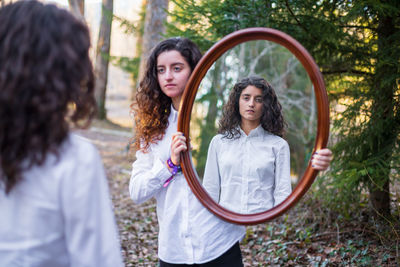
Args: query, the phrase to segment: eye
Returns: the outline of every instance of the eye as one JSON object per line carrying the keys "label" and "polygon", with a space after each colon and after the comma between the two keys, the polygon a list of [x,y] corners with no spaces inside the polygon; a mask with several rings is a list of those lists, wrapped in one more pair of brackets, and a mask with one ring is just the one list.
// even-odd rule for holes
{"label": "eye", "polygon": [[258,103],[262,103],[262,98],[256,98],[256,102]]}
{"label": "eye", "polygon": [[165,72],[165,69],[163,68],[158,68],[157,71],[158,74],[161,74]]}
{"label": "eye", "polygon": [[178,72],[182,70],[182,67],[178,66],[175,66],[174,69],[174,71]]}
{"label": "eye", "polygon": [[249,100],[249,96],[243,96],[242,99],[248,101]]}

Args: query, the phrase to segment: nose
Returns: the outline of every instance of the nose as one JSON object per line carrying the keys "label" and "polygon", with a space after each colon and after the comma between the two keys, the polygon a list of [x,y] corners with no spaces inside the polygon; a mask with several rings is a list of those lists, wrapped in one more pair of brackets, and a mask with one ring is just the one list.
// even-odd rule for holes
{"label": "nose", "polygon": [[167,69],[165,73],[165,79],[167,80],[171,80],[173,78],[173,74],[172,74],[171,70]]}
{"label": "nose", "polygon": [[249,103],[249,107],[254,107],[254,99],[250,99],[248,103]]}

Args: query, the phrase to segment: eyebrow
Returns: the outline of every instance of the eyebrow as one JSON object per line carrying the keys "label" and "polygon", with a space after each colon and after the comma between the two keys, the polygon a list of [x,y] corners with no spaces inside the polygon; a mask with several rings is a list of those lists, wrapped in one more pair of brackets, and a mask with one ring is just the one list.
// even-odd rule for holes
{"label": "eyebrow", "polygon": [[[249,94],[243,94],[240,96],[252,96]],[[256,99],[258,97],[262,98],[262,95],[255,95]]]}
{"label": "eyebrow", "polygon": [[[184,65],[184,63],[178,62],[174,63],[172,63],[171,66],[182,65]],[[157,69],[159,67],[165,67],[165,65],[157,65]]]}

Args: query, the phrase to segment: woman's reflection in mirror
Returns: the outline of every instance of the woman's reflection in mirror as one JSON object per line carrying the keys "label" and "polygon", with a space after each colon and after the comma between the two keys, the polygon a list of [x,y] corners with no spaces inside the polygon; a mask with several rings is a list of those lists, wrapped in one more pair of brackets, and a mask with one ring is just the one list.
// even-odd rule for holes
{"label": "woman's reflection in mirror", "polygon": [[203,184],[212,198],[227,209],[240,213],[254,213],[266,210],[281,202],[291,193],[290,170],[290,155],[288,143],[282,137],[284,133],[285,123],[282,112],[282,108],[272,87],[267,81],[260,77],[252,76],[243,79],[234,86],[231,92],[227,103],[224,107],[218,134],[212,140],[209,148]]}
{"label": "woman's reflection in mirror", "polygon": [[[257,213],[270,209],[285,200],[291,194],[290,163],[290,154],[288,144],[283,138],[286,123],[283,118],[282,109],[273,88],[265,79],[255,76],[249,76],[236,83],[231,92],[227,103],[224,107],[222,117],[219,123],[218,135],[214,136],[210,144],[206,164],[203,185],[211,197],[222,206],[232,211],[245,214]],[[319,170],[325,170],[329,165],[331,158],[331,152],[328,148],[316,152],[322,154],[313,158],[315,168]]]}

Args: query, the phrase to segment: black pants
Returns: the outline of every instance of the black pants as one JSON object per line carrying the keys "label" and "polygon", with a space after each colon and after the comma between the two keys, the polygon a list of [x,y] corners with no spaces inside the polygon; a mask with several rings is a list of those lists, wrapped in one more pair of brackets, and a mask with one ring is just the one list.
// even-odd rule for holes
{"label": "black pants", "polygon": [[172,264],[164,262],[161,260],[159,260],[160,265],[158,266],[163,267],[182,267],[186,266],[201,267],[243,267],[242,257],[239,242],[238,242],[223,254],[217,258],[209,262],[200,264],[194,264],[190,265],[186,264]]}

